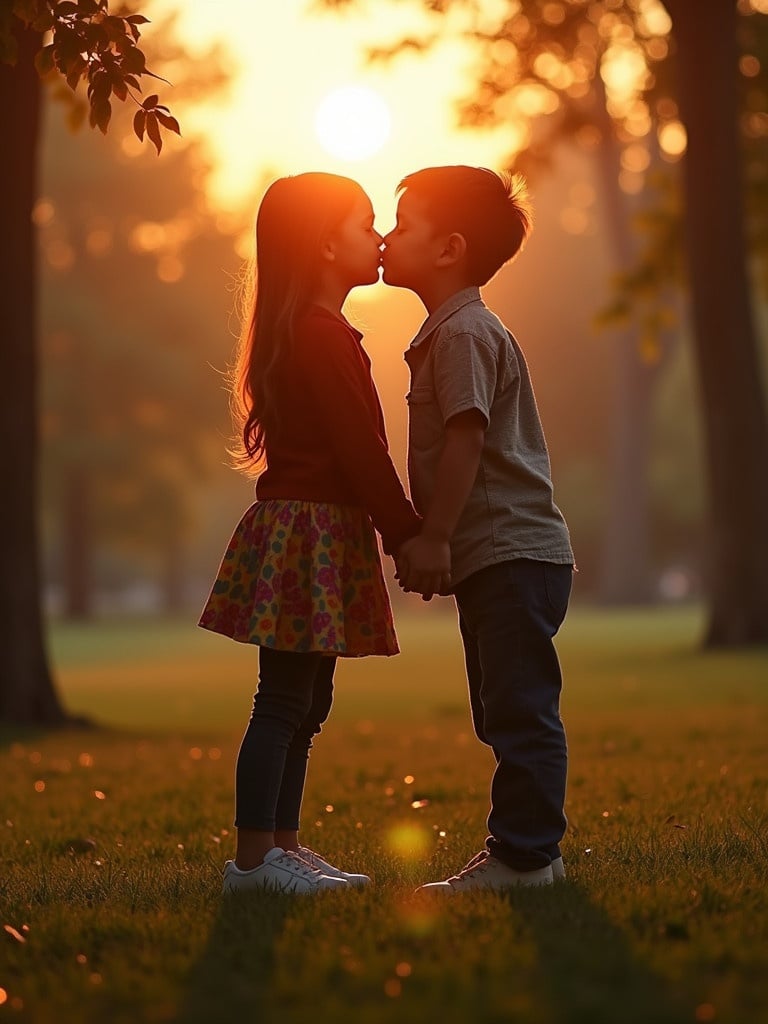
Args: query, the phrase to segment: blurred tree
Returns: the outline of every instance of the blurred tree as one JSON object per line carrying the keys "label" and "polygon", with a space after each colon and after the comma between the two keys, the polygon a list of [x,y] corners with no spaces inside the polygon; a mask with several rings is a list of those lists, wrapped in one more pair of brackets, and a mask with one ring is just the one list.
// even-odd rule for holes
{"label": "blurred tree", "polygon": [[[754,110],[765,92],[752,88],[746,111],[739,101],[739,76],[753,77],[761,70],[758,58],[738,45],[743,21],[765,21],[750,0],[712,0],[706,4],[687,0],[557,0],[508,0],[489,9],[468,0],[420,0],[419,4],[441,20],[439,31],[371,51],[372,58],[434,46],[451,24],[478,46],[482,70],[475,93],[462,107],[463,124],[526,123],[517,140],[517,168],[528,172],[551,159],[557,141],[568,137],[599,151],[602,183],[624,294],[620,301],[640,329],[640,343],[624,344],[618,402],[632,411],[619,420],[624,433],[617,448],[613,525],[607,530],[607,555],[630,580],[642,568],[632,549],[638,537],[643,559],[647,555],[642,523],[647,495],[637,478],[644,476],[649,384],[660,354],[659,340],[671,318],[669,286],[687,272],[705,430],[710,509],[708,589],[710,603],[706,645],[727,646],[768,642],[768,536],[761,523],[768,500],[768,429],[756,330],[752,319],[745,244],[743,198],[745,182],[739,128],[743,111],[752,137],[765,142],[764,107]],[[673,158],[685,151],[683,193],[688,243],[684,259],[674,234],[657,268],[649,274],[649,249],[645,251],[644,274],[632,271],[638,254],[630,239],[631,222],[625,193],[636,194],[643,186],[643,175],[660,155]],[[324,6],[341,10],[362,0],[318,0]],[[662,282],[663,270],[672,266],[673,274]]]}
{"label": "blurred tree", "polygon": [[677,74],[680,117],[688,138],[684,164],[684,199],[687,263],[695,347],[703,413],[710,510],[709,620],[706,641],[712,647],[768,643],[768,532],[765,527],[765,511],[768,506],[768,422],[759,349],[750,296],[744,210],[744,167],[739,133],[740,115],[738,80],[740,54],[737,30],[737,10],[733,0],[713,0],[703,5],[687,0],[665,0],[677,46]]}
{"label": "blurred tree", "polygon": [[[0,351],[0,369],[5,386],[2,414],[4,500],[0,512],[3,573],[0,579],[0,721],[60,723],[68,719],[53,685],[46,652],[40,604],[40,584],[37,530],[37,286],[35,236],[32,213],[37,196],[41,74],[62,74],[73,91],[81,79],[88,80],[88,104],[91,125],[106,133],[111,115],[110,97],[135,99],[141,75],[150,75],[138,42],[143,16],[110,17],[106,0],[64,0],[4,0],[0,7],[0,133],[5,145],[8,174],[0,194],[0,218],[4,231],[0,277],[0,313],[6,332]],[[152,95],[138,105],[134,129],[139,136],[145,131],[160,152],[160,128],[179,131],[175,121]],[[43,48],[43,34],[50,31],[53,40]]]}
{"label": "blurred tree", "polygon": [[226,329],[228,282],[236,272],[235,221],[226,224],[209,209],[200,192],[208,172],[194,143],[158,162],[140,152],[117,130],[105,140],[68,138],[59,118],[47,130],[41,197],[35,207],[41,241],[43,387],[42,398],[44,507],[55,512],[45,524],[58,580],[62,583],[65,614],[82,618],[90,615],[99,553],[122,551],[163,575],[167,606],[179,605],[185,549],[193,528],[194,483],[221,457],[210,446],[210,438],[226,431],[226,399],[209,364],[217,336],[223,342],[213,362],[224,366],[232,340]]}

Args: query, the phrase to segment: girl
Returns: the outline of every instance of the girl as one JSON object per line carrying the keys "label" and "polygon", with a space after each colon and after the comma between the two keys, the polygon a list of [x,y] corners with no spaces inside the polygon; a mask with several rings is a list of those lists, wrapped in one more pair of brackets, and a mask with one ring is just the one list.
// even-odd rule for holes
{"label": "girl", "polygon": [[375,231],[372,204],[360,186],[348,178],[316,172],[276,180],[261,201],[256,224],[256,299],[242,335],[233,391],[233,407],[240,430],[237,459],[241,468],[259,471],[255,499],[234,532],[199,625],[260,647],[258,689],[236,764],[236,856],[224,866],[224,892],[264,888],[300,893],[368,884],[368,876],[343,872],[298,842],[299,816],[311,742],[330,712],[336,657],[397,654],[398,650],[374,529],[380,531],[384,552],[394,556],[403,542],[419,531],[419,518],[406,498],[389,455],[381,409],[359,333],[342,317],[341,308],[351,287],[378,281],[382,237]]}

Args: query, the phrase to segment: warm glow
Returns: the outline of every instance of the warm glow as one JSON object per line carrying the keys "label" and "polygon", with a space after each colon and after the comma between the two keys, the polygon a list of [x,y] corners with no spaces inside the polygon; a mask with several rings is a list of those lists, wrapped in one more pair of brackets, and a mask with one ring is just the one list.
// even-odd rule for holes
{"label": "warm glow", "polygon": [[[227,70],[233,75],[228,89],[187,107],[174,106],[186,136],[205,135],[213,160],[212,197],[219,210],[241,213],[243,205],[252,211],[266,183],[279,175],[322,170],[356,177],[372,198],[380,231],[390,230],[394,219],[396,185],[404,175],[420,167],[460,162],[500,168],[521,138],[519,114],[483,132],[458,127],[455,103],[472,91],[473,47],[460,30],[466,14],[457,10],[445,16],[446,31],[427,53],[407,53],[388,63],[368,64],[366,49],[434,31],[435,23],[418,5],[389,5],[384,18],[374,17],[364,4],[354,5],[342,16],[316,12],[307,0],[284,0],[269,7],[269,32],[265,32],[262,5],[249,0],[234,0],[214,5],[205,0],[175,0],[180,39],[192,60],[216,42],[227,52]],[[553,107],[553,93],[544,88],[534,104],[538,115]]]}
{"label": "warm glow", "polygon": [[335,90],[327,95],[317,109],[314,122],[315,132],[324,149],[333,156],[354,161],[366,159],[378,152],[389,138],[391,126],[391,117],[388,107],[380,95],[365,86],[348,86]]}
{"label": "warm glow", "polygon": [[678,157],[682,155],[686,148],[687,140],[685,129],[682,123],[678,121],[670,121],[659,129],[659,143],[665,154],[671,157]]}
{"label": "warm glow", "polygon": [[647,149],[642,144],[636,143],[628,146],[622,151],[621,158],[621,166],[626,170],[635,173],[639,173],[645,171],[648,167],[650,163],[650,155]]}
{"label": "warm glow", "polygon": [[752,55],[745,55],[740,58],[739,65],[741,73],[746,77],[756,77],[760,74],[761,66],[759,60]]}
{"label": "warm glow", "polygon": [[389,851],[399,859],[408,860],[419,860],[425,857],[431,845],[432,840],[429,832],[419,825],[402,822],[391,827],[386,834],[386,845]]}
{"label": "warm glow", "polygon": [[32,219],[36,226],[41,227],[45,227],[53,221],[55,214],[55,209],[53,204],[49,199],[41,198],[35,203],[32,214]]}
{"label": "warm glow", "polygon": [[650,35],[662,36],[668,34],[671,30],[672,24],[668,14],[660,0],[641,0],[639,9],[640,19],[640,28]]}
{"label": "warm glow", "polygon": [[647,74],[647,66],[642,52],[635,47],[613,46],[605,53],[600,70],[608,94],[609,106],[614,114],[623,114],[626,107],[633,101],[643,85]]}
{"label": "warm glow", "polygon": [[166,242],[166,233],[163,225],[156,222],[145,221],[140,223],[131,231],[130,238],[130,242],[133,248],[142,251],[154,251],[163,247]]}

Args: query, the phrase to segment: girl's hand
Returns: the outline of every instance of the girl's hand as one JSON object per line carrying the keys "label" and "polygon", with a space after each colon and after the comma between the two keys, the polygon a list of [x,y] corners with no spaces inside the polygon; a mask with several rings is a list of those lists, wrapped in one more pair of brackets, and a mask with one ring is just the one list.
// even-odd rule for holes
{"label": "girl's hand", "polygon": [[396,556],[397,578],[400,585],[405,592],[415,592],[421,594],[424,601],[429,601],[436,594],[445,594],[449,591],[451,579],[450,547],[448,542],[419,535],[405,542],[400,548]]}

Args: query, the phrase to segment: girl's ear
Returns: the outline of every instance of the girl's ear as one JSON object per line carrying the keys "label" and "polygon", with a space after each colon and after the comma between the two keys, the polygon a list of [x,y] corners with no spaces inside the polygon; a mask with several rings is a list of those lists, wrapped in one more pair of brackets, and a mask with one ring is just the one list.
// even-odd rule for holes
{"label": "girl's ear", "polygon": [[335,245],[330,237],[323,240],[320,247],[320,256],[323,261],[330,262],[335,261]]}
{"label": "girl's ear", "polygon": [[436,265],[442,267],[454,265],[462,260],[466,254],[467,246],[466,240],[464,236],[458,232],[454,232],[448,236],[436,261]]}

